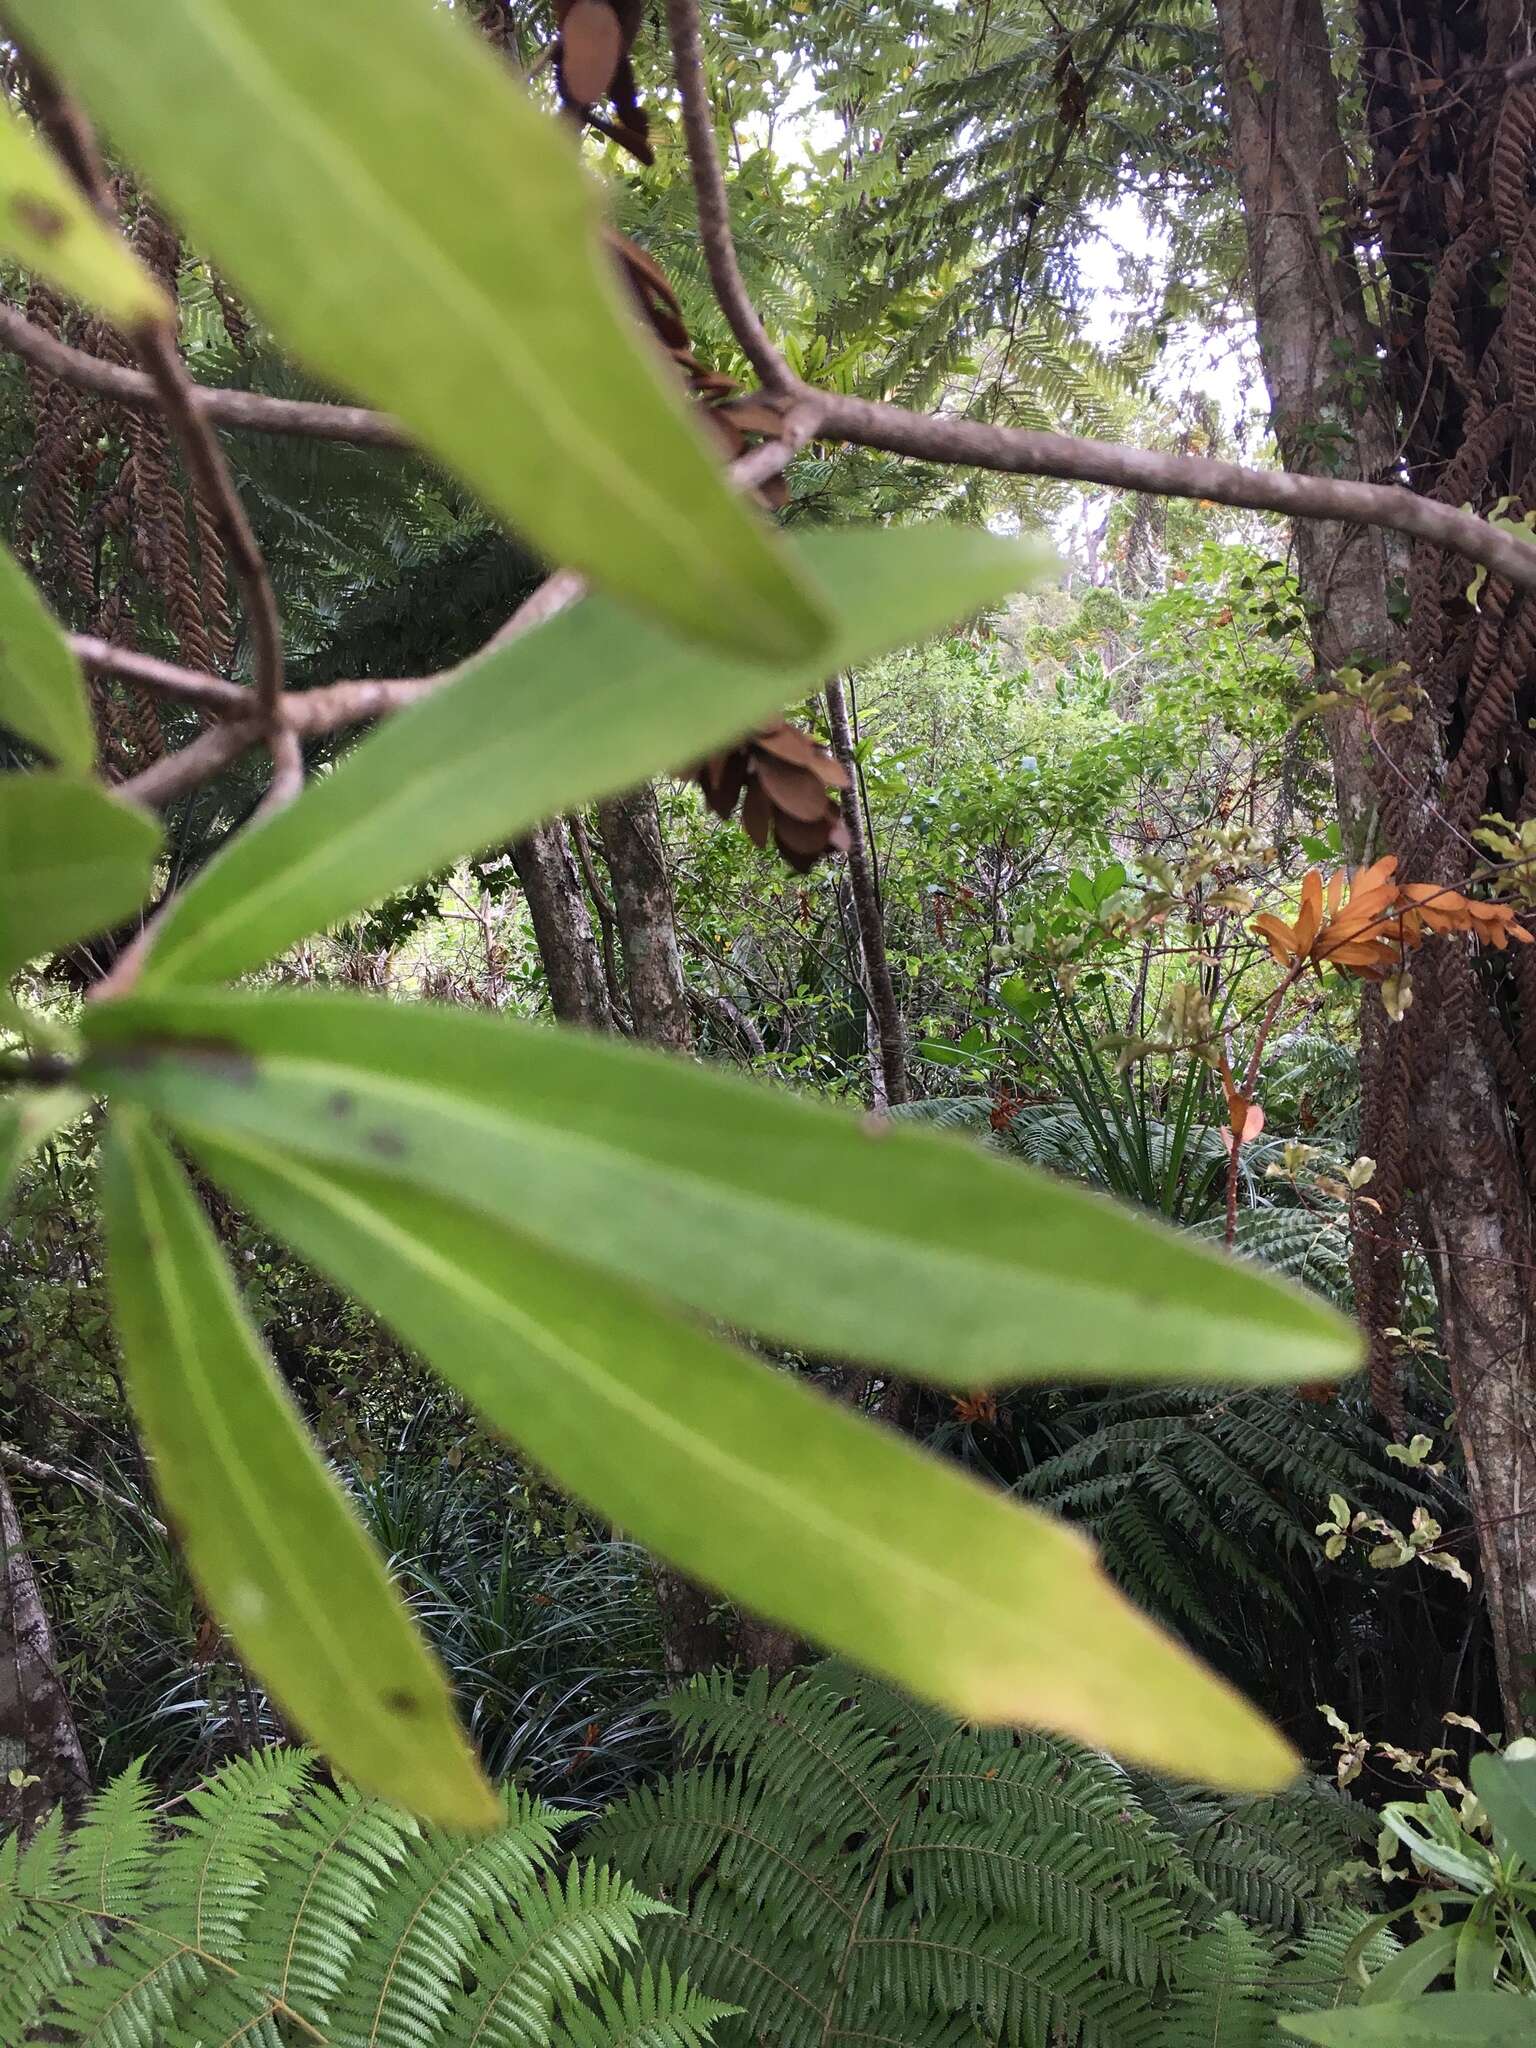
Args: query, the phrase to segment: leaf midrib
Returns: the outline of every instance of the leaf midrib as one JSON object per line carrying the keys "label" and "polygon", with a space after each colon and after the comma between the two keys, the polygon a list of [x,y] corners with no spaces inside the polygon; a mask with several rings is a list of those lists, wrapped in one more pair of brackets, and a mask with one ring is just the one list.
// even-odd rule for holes
{"label": "leaf midrib", "polygon": [[[478,1116],[503,1124],[515,1140],[558,1156],[591,1161],[597,1169],[616,1162],[621,1170],[654,1174],[657,1180],[706,1202],[719,1201],[722,1188],[749,1217],[799,1222],[804,1214],[788,1202],[742,1182],[724,1181],[674,1160],[660,1161],[553,1121],[516,1113],[515,1106],[438,1087],[428,1079],[394,1075],[328,1058],[258,1051],[253,1054],[268,1077],[290,1074],[313,1085],[367,1094],[380,1103],[386,1115],[391,1100],[459,1124]],[[1210,1336],[1253,1337],[1252,1324],[1262,1319],[1178,1302],[1144,1300],[1136,1286],[1116,1287],[1112,1275],[1086,1285],[1049,1260],[1031,1264],[1024,1243],[1016,1260],[931,1243],[916,1232],[898,1227],[877,1228],[841,1210],[815,1220],[865,1251],[884,1257],[895,1247],[920,1249],[926,1261],[942,1264],[962,1286],[995,1286],[999,1278],[1013,1286],[1048,1287],[1053,1299],[1090,1316],[1106,1298]],[[1264,1340],[1323,1345],[1328,1336],[1264,1315]],[[171,1114],[222,1139],[225,1128],[179,1108]],[[465,1193],[466,1205],[501,1222],[506,1219]],[[372,1163],[389,1178],[411,1179],[380,1161]]]}
{"label": "leaf midrib", "polygon": [[[354,1690],[346,1661],[334,1652],[335,1631],[317,1588],[311,1584],[299,1553],[280,1551],[271,1541],[273,1523],[256,1484],[225,1423],[223,1411],[201,1367],[201,1356],[179,1277],[179,1262],[174,1256],[158,1261],[147,1261],[149,1282],[159,1291],[176,1354],[183,1359],[182,1380],[210,1442],[222,1448],[225,1474],[230,1478],[258,1550],[299,1613],[314,1654],[344,1696]],[[171,1243],[167,1214],[145,1169],[142,1148],[129,1136],[124,1144],[145,1224],[154,1218],[163,1242]],[[393,1720],[386,1716],[384,1730],[395,1769],[420,1764],[419,1745],[407,1743],[395,1749]],[[240,1348],[250,1354],[242,1331]]]}

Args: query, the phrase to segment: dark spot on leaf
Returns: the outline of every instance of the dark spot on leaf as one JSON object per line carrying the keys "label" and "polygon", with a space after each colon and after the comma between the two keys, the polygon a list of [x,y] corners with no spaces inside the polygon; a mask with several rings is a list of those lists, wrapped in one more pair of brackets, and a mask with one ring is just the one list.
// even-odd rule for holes
{"label": "dark spot on leaf", "polygon": [[369,1149],[382,1157],[397,1158],[403,1155],[407,1149],[405,1141],[398,1132],[385,1128],[375,1128],[367,1133],[366,1140]]}
{"label": "dark spot on leaf", "polygon": [[345,1091],[336,1091],[328,1100],[328,1111],[335,1117],[344,1118],[351,1114],[355,1106],[354,1098]]}
{"label": "dark spot on leaf", "polygon": [[19,225],[41,239],[50,242],[59,238],[68,227],[68,217],[51,202],[37,195],[23,192],[15,195],[11,201],[11,210]]}
{"label": "dark spot on leaf", "polygon": [[414,1695],[402,1689],[388,1691],[383,1697],[383,1703],[389,1711],[407,1717],[416,1715],[420,1710],[420,1704]]}
{"label": "dark spot on leaf", "polygon": [[200,1066],[217,1078],[241,1085],[254,1084],[260,1077],[260,1063],[250,1051],[235,1042],[216,1038],[176,1037],[149,1035],[121,1047],[113,1047],[107,1056],[115,1066],[130,1070],[147,1068],[167,1059]]}

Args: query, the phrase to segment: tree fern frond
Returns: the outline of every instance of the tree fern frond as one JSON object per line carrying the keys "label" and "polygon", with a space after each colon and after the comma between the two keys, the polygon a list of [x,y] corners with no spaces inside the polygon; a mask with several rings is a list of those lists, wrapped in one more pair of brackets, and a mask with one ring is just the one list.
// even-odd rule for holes
{"label": "tree fern frond", "polygon": [[636,1923],[644,1916],[667,1910],[607,1867],[573,1864],[563,1881],[554,1872],[521,1893],[516,1921],[495,1919],[488,1923],[472,1989],[459,1991],[448,2016],[446,2039],[485,2048],[514,2048],[545,2037],[555,2008],[576,2003],[579,1992],[602,1984],[604,1974],[632,1944]]}
{"label": "tree fern frond", "polygon": [[138,1759],[101,1793],[71,1837],[67,1854],[69,1896],[74,1902],[101,1913],[131,1913],[137,1906],[147,1879],[154,1849],[153,1788],[144,1781],[142,1759]]}
{"label": "tree fern frond", "polygon": [[567,2012],[550,2038],[551,2048],[697,2048],[709,2039],[712,2026],[733,2014],[734,2008],[694,1991],[685,1975],[674,1979],[664,1966],[654,1972],[647,1966],[635,1977],[624,1979],[617,1992],[600,1983],[594,1990],[595,2009],[576,2007]]}
{"label": "tree fern frond", "polygon": [[1268,1990],[1273,1961],[1272,1947],[1233,1913],[1224,1913],[1211,1930],[1189,1945],[1182,1957],[1177,1982],[1178,2004],[1163,2041],[1163,2048],[1270,2048],[1276,2036]]}
{"label": "tree fern frond", "polygon": [[[301,1749],[272,1749],[229,1760],[215,1776],[186,1795],[189,1813],[176,1818],[174,1837],[160,1854],[156,1876],[185,1923],[175,1928],[196,1950],[235,1954],[246,1915],[262,1884],[262,1856],[273,1847],[273,1821],[288,1812],[305,1789],[313,1768],[313,1758]],[[162,1913],[156,1923],[166,1929],[172,1924]]]}
{"label": "tree fern frond", "polygon": [[69,2037],[98,2048],[253,2048],[543,2048],[556,2027],[573,2048],[697,2048],[725,2008],[668,1975],[618,1973],[643,1919],[667,1912],[617,1872],[580,1863],[552,1872],[559,1816],[522,1792],[507,1791],[503,1826],[473,1839],[424,1826],[378,1802],[312,1782],[313,1757],[277,1750],[224,1764],[187,1799],[188,1812],[157,1828],[137,1768],[102,1794],[67,1848],[50,1822],[24,1856],[0,1855],[0,2041]]}
{"label": "tree fern frond", "polygon": [[[743,1685],[722,1676],[697,1681],[672,1703],[692,1760],[664,1786],[636,1790],[594,1824],[587,1845],[666,1899],[675,1913],[644,1924],[644,1951],[742,2012],[721,2022],[721,2042],[814,2048],[833,2042],[924,2048],[1041,2048],[1162,2048],[1172,2023],[1199,2025],[1209,2004],[1260,2014],[1271,1960],[1322,1921],[1319,1859],[1339,1860],[1331,1807],[1312,1792],[1273,1802],[1197,1798],[1135,1777],[1106,1757],[1052,1737],[963,1726],[836,1662],[772,1687],[760,1673]],[[1247,1886],[1269,1912],[1253,1930],[1227,1904],[1245,1858],[1255,1866]],[[829,1806],[803,1796],[807,1782],[830,1786]],[[1327,1970],[1329,1952],[1321,1946],[1304,1967]],[[830,1777],[806,1757],[834,1754]],[[1253,1983],[1233,1993],[1244,1957]],[[1310,1828],[1319,1846],[1313,1855],[1300,1847]]]}
{"label": "tree fern frond", "polygon": [[453,2004],[464,1956],[480,1943],[501,1899],[526,1891],[545,1867],[555,1838],[554,1816],[513,1789],[506,1793],[506,1827],[484,1837],[422,1829],[408,1860],[376,1904],[367,1929],[368,1968],[353,1965],[336,2001],[332,2024],[342,2037],[355,2036],[376,2048],[419,2048],[420,2040],[441,2029]]}

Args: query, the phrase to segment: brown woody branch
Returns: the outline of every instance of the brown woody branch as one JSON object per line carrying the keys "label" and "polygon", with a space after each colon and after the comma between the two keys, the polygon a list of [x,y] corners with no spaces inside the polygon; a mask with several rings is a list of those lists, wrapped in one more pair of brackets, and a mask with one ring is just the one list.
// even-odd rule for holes
{"label": "brown woody branch", "polygon": [[1196,499],[1286,516],[1379,527],[1428,541],[1481,564],[1518,587],[1536,590],[1536,546],[1498,529],[1476,514],[1435,502],[1397,486],[1249,468],[1242,465],[1047,432],[1001,427],[957,416],[916,414],[892,405],[835,394],[816,393],[822,436],[939,464],[1092,483],[1152,495]]}
{"label": "brown woody branch", "polygon": [[168,327],[154,325],[141,328],[132,338],[197,490],[213,512],[214,523],[236,573],[251,641],[255,695],[264,718],[270,725],[276,718],[284,687],[284,649],[278,604],[265,561],[214,430],[190,398],[194,386],[180,355],[174,333]]}
{"label": "brown woody branch", "polygon": [[[1157,495],[1209,500],[1237,508],[1385,528],[1431,541],[1525,589],[1536,590],[1536,548],[1493,527],[1477,514],[1434,503],[1401,487],[1267,470],[1078,437],[991,425],[953,415],[914,413],[896,406],[821,392],[797,382],[793,386],[805,438],[828,438],[934,463],[1021,475],[1040,475]],[[366,408],[323,401],[297,401],[190,383],[189,402],[210,424],[229,430],[295,436],[391,449],[409,446],[404,429],[389,415]],[[155,388],[149,376],[75,349],[38,328],[15,309],[0,305],[0,345],[71,385],[136,407],[156,404]]]}
{"label": "brown woody branch", "polygon": [[[398,450],[410,446],[404,428],[387,414],[364,407],[326,401],[289,400],[258,393],[192,383],[188,402],[214,426],[235,431],[285,435]],[[0,305],[0,344],[41,371],[77,388],[136,408],[154,408],[158,402],[154,381],[144,372],[110,362],[72,346],[35,325],[14,307]]]}
{"label": "brown woody branch", "polygon": [[693,0],[667,0],[667,19],[675,76],[680,91],[684,132],[708,269],[715,296],[742,350],[768,390],[781,393],[803,388],[769,337],[741,276],[730,225],[729,201],[717,149],[713,113],[703,55],[698,12]]}
{"label": "brown woody branch", "polygon": [[111,675],[172,699],[241,718],[247,718],[252,708],[250,693],[244,686],[120,646],[91,635],[69,634],[70,649],[85,668],[97,673]]}

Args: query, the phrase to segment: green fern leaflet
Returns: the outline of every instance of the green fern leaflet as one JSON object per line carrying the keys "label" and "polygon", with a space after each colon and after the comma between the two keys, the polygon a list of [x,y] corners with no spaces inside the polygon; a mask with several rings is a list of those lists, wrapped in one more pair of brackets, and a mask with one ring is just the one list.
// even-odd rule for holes
{"label": "green fern leaflet", "polygon": [[725,1675],[697,1681],[670,1704],[690,1763],[665,1785],[638,1789],[600,1820],[585,1845],[679,1910],[643,1929],[645,1952],[741,2010],[717,2029],[722,2048],[877,2048],[1196,2048],[1239,2048],[1250,2039],[1278,2043],[1277,2013],[1352,2002],[1358,1990],[1343,1961],[1358,1936],[1373,1967],[1396,1949],[1390,1934],[1372,1933],[1364,1905],[1342,1904],[1319,1870],[1340,1866],[1359,1843],[1347,1804],[1314,1788],[1264,1801],[1194,1799],[1133,1779],[1106,1757],[1052,1738],[965,1727],[839,1665],[772,1686],[761,1671],[741,1687]]}
{"label": "green fern leaflet", "polygon": [[56,1813],[23,1851],[14,1835],[0,1847],[0,2042],[69,2038],[100,2048],[343,2048],[636,2048],[700,2048],[729,2007],[701,1995],[665,1966],[622,1970],[642,1919],[668,1910],[601,1865],[560,1863],[555,1846],[559,1815],[521,1792],[505,1793],[505,1824],[491,1835],[462,1836],[419,1824],[397,1809],[317,1781],[315,1759],[305,1751],[274,1749],[223,1764],[163,1827],[137,1766],[113,1781],[70,1836]]}

